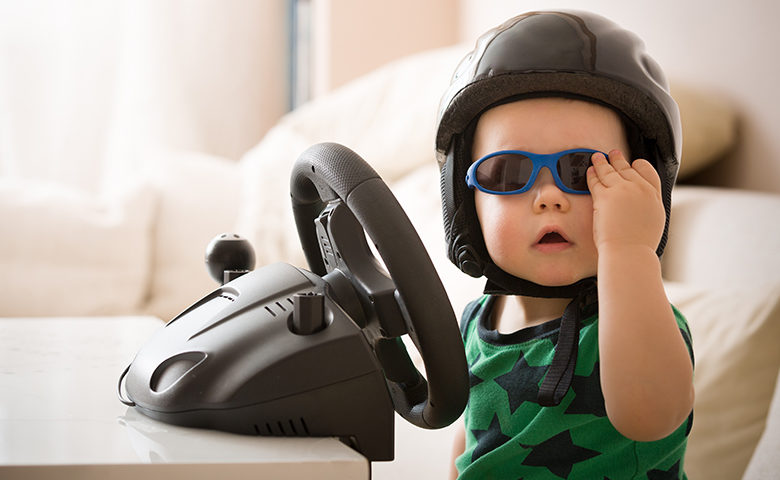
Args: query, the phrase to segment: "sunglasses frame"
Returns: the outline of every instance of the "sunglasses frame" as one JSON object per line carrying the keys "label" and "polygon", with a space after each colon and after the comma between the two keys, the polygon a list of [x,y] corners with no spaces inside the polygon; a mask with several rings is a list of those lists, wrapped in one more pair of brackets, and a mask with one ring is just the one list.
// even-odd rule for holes
{"label": "sunglasses frame", "polygon": [[[485,193],[497,195],[510,195],[523,193],[529,190],[535,182],[539,172],[542,167],[547,167],[550,171],[557,187],[564,192],[574,194],[590,194],[589,190],[581,191],[571,189],[564,184],[557,172],[557,162],[563,156],[572,153],[602,153],[608,159],[607,154],[598,150],[583,148],[576,148],[549,154],[539,154],[518,150],[503,150],[491,153],[484,156],[469,166],[466,176],[466,182],[469,188],[473,189],[475,188]],[[489,190],[480,185],[476,180],[476,169],[485,161],[489,159],[504,154],[519,154],[524,156],[532,161],[532,170],[526,185],[520,189],[506,192]]]}

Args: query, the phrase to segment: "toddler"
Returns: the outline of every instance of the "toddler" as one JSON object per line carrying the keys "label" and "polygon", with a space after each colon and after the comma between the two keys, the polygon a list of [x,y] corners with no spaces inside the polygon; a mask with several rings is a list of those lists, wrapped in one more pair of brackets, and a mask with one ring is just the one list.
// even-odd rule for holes
{"label": "toddler", "polygon": [[514,18],[481,36],[474,50],[460,63],[442,103],[437,134],[445,228],[449,258],[468,275],[487,277],[485,295],[468,305],[460,321],[472,383],[462,431],[456,436],[453,476],[463,479],[519,478],[646,479],[684,478],[683,459],[692,420],[693,390],[693,359],[690,335],[685,319],[667,300],[661,277],[660,256],[666,242],[672,187],[679,167],[681,137],[679,113],[662,72],[636,36],[600,16],[582,12],[532,12]]}

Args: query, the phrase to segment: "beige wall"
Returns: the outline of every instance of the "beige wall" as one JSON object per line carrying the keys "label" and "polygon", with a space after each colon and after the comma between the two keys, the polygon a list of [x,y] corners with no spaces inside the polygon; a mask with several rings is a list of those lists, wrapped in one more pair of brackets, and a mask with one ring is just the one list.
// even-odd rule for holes
{"label": "beige wall", "polygon": [[395,0],[391,2],[356,0],[312,0],[313,20],[312,26],[314,67],[312,93],[315,97],[392,60],[427,49],[449,45],[457,41],[458,15],[458,0]]}
{"label": "beige wall", "polygon": [[[780,75],[780,57],[777,52],[780,41],[780,33],[775,20],[780,17],[780,3],[773,0],[759,0],[715,2],[708,0],[645,0],[628,2],[621,0],[590,0],[586,6],[589,10],[603,14],[635,32],[644,39],[649,51],[662,65],[671,79],[694,85],[732,103],[741,117],[741,138],[737,149],[723,162],[696,179],[704,183],[768,191],[780,192],[780,91],[776,80]],[[485,30],[518,13],[529,10],[550,8],[549,2],[538,0],[459,0],[461,9],[459,30],[461,39],[472,41]],[[559,0],[554,4],[563,8],[584,8],[582,0]]]}

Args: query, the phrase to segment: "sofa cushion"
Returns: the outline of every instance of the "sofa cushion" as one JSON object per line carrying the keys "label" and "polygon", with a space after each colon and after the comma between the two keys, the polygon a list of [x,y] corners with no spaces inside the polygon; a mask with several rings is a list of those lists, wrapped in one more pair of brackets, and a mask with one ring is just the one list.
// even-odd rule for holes
{"label": "sofa cushion", "polygon": [[743,480],[763,480],[772,478],[778,474],[778,452],[780,452],[780,376],[778,376],[776,383],[774,396],[769,411],[764,431],[753,454],[743,477]]}
{"label": "sofa cushion", "polygon": [[670,299],[689,320],[696,359],[694,378],[695,390],[694,421],[685,462],[686,471],[691,478],[724,479],[740,478],[764,429],[765,419],[775,388],[775,383],[780,365],[780,350],[776,347],[780,335],[780,284],[770,284],[760,287],[703,288],[669,282],[667,288]]}
{"label": "sofa cushion", "polygon": [[665,280],[708,286],[752,285],[778,281],[780,268],[780,222],[774,221],[780,208],[780,195],[776,194],[707,187],[678,186],[673,192],[671,222],[668,242],[663,259],[663,271]]}
{"label": "sofa cushion", "polygon": [[5,179],[0,180],[0,215],[3,231],[0,239],[0,293],[0,316],[50,316],[124,314],[137,312],[144,299],[149,275],[151,222],[155,198],[149,186],[137,185],[109,199],[101,198],[65,186],[39,182]]}
{"label": "sofa cushion", "polygon": [[680,81],[671,81],[671,92],[680,109],[683,138],[683,146],[678,179],[683,180],[701,171],[722,158],[735,147],[738,137],[738,119],[736,109],[720,93],[711,91]]}

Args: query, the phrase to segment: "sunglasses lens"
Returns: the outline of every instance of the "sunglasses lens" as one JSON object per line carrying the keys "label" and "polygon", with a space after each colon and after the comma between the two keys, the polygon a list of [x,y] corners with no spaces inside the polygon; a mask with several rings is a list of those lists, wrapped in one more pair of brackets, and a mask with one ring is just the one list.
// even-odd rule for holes
{"label": "sunglasses lens", "polygon": [[519,154],[508,153],[494,156],[482,161],[476,169],[476,180],[479,185],[485,189],[495,192],[510,192],[518,190],[524,187],[527,183],[533,170],[533,162],[526,156]]}
{"label": "sunglasses lens", "polygon": [[588,191],[586,173],[591,164],[592,152],[574,152],[561,156],[557,163],[557,173],[564,185],[573,190],[583,192]]}

